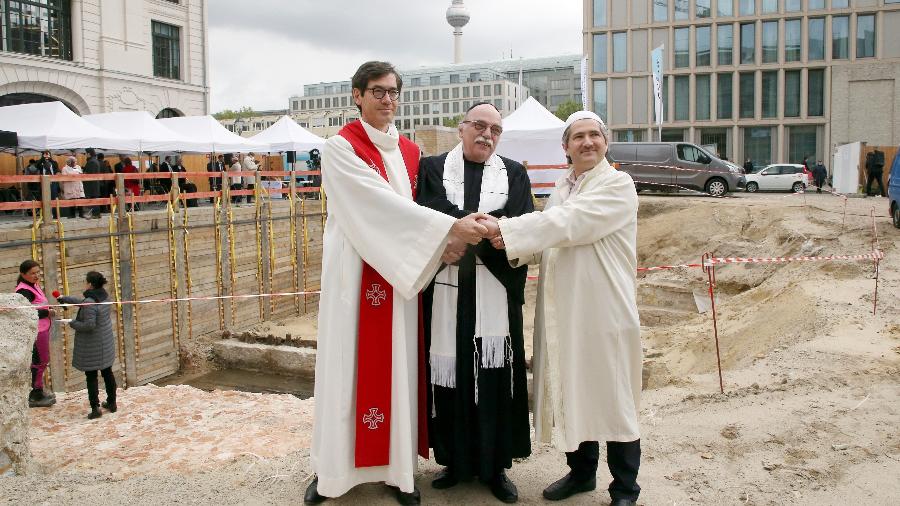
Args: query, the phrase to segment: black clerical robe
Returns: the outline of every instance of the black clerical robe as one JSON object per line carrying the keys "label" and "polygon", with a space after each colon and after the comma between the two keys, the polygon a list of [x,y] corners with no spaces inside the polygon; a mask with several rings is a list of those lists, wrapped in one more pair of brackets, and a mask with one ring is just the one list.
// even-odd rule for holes
{"label": "black clerical robe", "polygon": [[[456,388],[447,388],[435,385],[428,400],[435,407],[429,422],[429,441],[438,464],[451,467],[460,479],[467,480],[476,477],[488,482],[497,472],[511,467],[513,458],[523,458],[530,455],[530,432],[522,314],[527,267],[511,268],[504,251],[493,248],[487,239],[470,247],[458,264],[459,270],[456,337]],[[475,272],[476,254],[486,268],[506,287],[512,363],[512,386],[510,367],[507,360],[502,368],[481,368],[477,373],[479,403],[475,402],[475,302]],[[480,199],[483,165],[465,160],[464,175],[464,205],[462,210],[448,200],[443,182],[445,155],[423,158],[420,163],[417,200],[419,204],[459,218],[477,211]],[[509,185],[508,200],[505,206],[487,213],[497,217],[513,217],[532,212],[534,208],[528,175],[525,168],[517,162],[502,157],[507,171]],[[426,349],[430,351],[431,335],[430,329],[434,285],[433,281],[423,295],[423,313]]]}

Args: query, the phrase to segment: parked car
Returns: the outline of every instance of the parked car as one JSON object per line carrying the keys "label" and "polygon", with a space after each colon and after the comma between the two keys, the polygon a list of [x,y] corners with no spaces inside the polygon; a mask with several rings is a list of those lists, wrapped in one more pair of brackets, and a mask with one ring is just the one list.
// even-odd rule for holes
{"label": "parked car", "polygon": [[889,176],[888,187],[888,194],[889,210],[895,227],[900,228],[900,153],[894,158]]}
{"label": "parked car", "polygon": [[804,191],[809,184],[808,176],[804,172],[804,166],[801,164],[771,164],[756,173],[746,175],[746,191],[751,193],[759,191],[790,191],[797,193]]}
{"label": "parked car", "polygon": [[619,163],[619,169],[631,175],[638,191],[645,189],[671,189],[681,187],[704,191],[714,196],[722,196],[731,191],[743,188],[745,181],[741,168],[714,156],[696,145],[683,142],[614,142],[609,145],[608,156],[613,162]]}

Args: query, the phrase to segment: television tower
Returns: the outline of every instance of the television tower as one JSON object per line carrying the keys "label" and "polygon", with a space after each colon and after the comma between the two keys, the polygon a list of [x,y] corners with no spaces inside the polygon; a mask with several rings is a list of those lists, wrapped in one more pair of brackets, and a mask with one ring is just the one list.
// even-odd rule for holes
{"label": "television tower", "polygon": [[452,0],[451,5],[447,10],[446,15],[447,22],[454,28],[454,63],[458,64],[462,62],[462,27],[466,25],[470,19],[470,15],[468,10],[463,4],[463,0]]}

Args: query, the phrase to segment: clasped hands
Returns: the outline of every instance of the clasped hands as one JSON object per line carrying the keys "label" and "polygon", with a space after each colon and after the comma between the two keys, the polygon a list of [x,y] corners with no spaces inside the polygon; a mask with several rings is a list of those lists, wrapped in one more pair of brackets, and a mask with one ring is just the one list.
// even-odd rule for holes
{"label": "clasped hands", "polygon": [[473,213],[465,217],[458,219],[451,228],[449,232],[448,241],[441,259],[445,264],[453,264],[459,261],[465,253],[468,245],[474,245],[487,238],[495,248],[500,249],[504,247],[497,218],[483,213]]}

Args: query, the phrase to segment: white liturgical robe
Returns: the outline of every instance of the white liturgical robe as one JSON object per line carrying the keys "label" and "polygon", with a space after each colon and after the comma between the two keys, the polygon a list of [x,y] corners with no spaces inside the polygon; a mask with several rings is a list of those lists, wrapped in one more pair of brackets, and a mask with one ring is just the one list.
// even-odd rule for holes
{"label": "white liturgical robe", "polygon": [[[418,293],[431,279],[438,269],[449,231],[455,221],[452,217],[417,205],[412,199],[410,181],[398,144],[399,137],[394,125],[386,134],[363,122],[365,131],[382,156],[389,182],[356,155],[350,143],[340,135],[329,138],[322,153],[322,181],[327,194],[328,215],[324,235],[315,384],[315,416],[311,456],[312,466],[318,477],[318,493],[330,497],[340,496],[356,485],[368,482],[383,482],[412,493],[417,459],[417,411]],[[391,405],[389,465],[360,468],[354,466],[357,360],[360,287],[363,261],[373,267],[393,288]]]}
{"label": "white liturgical robe", "polygon": [[628,174],[615,170],[604,160],[586,174],[571,196],[565,178],[560,179],[543,212],[499,221],[508,258],[514,263],[530,263],[540,256],[541,265],[534,330],[535,397],[534,420],[537,439],[543,442],[552,442],[562,451],[575,451],[582,441],[612,441],[627,442],[639,439],[638,415],[642,380],[642,354],[636,298],[636,245],[638,200],[633,181]]}

